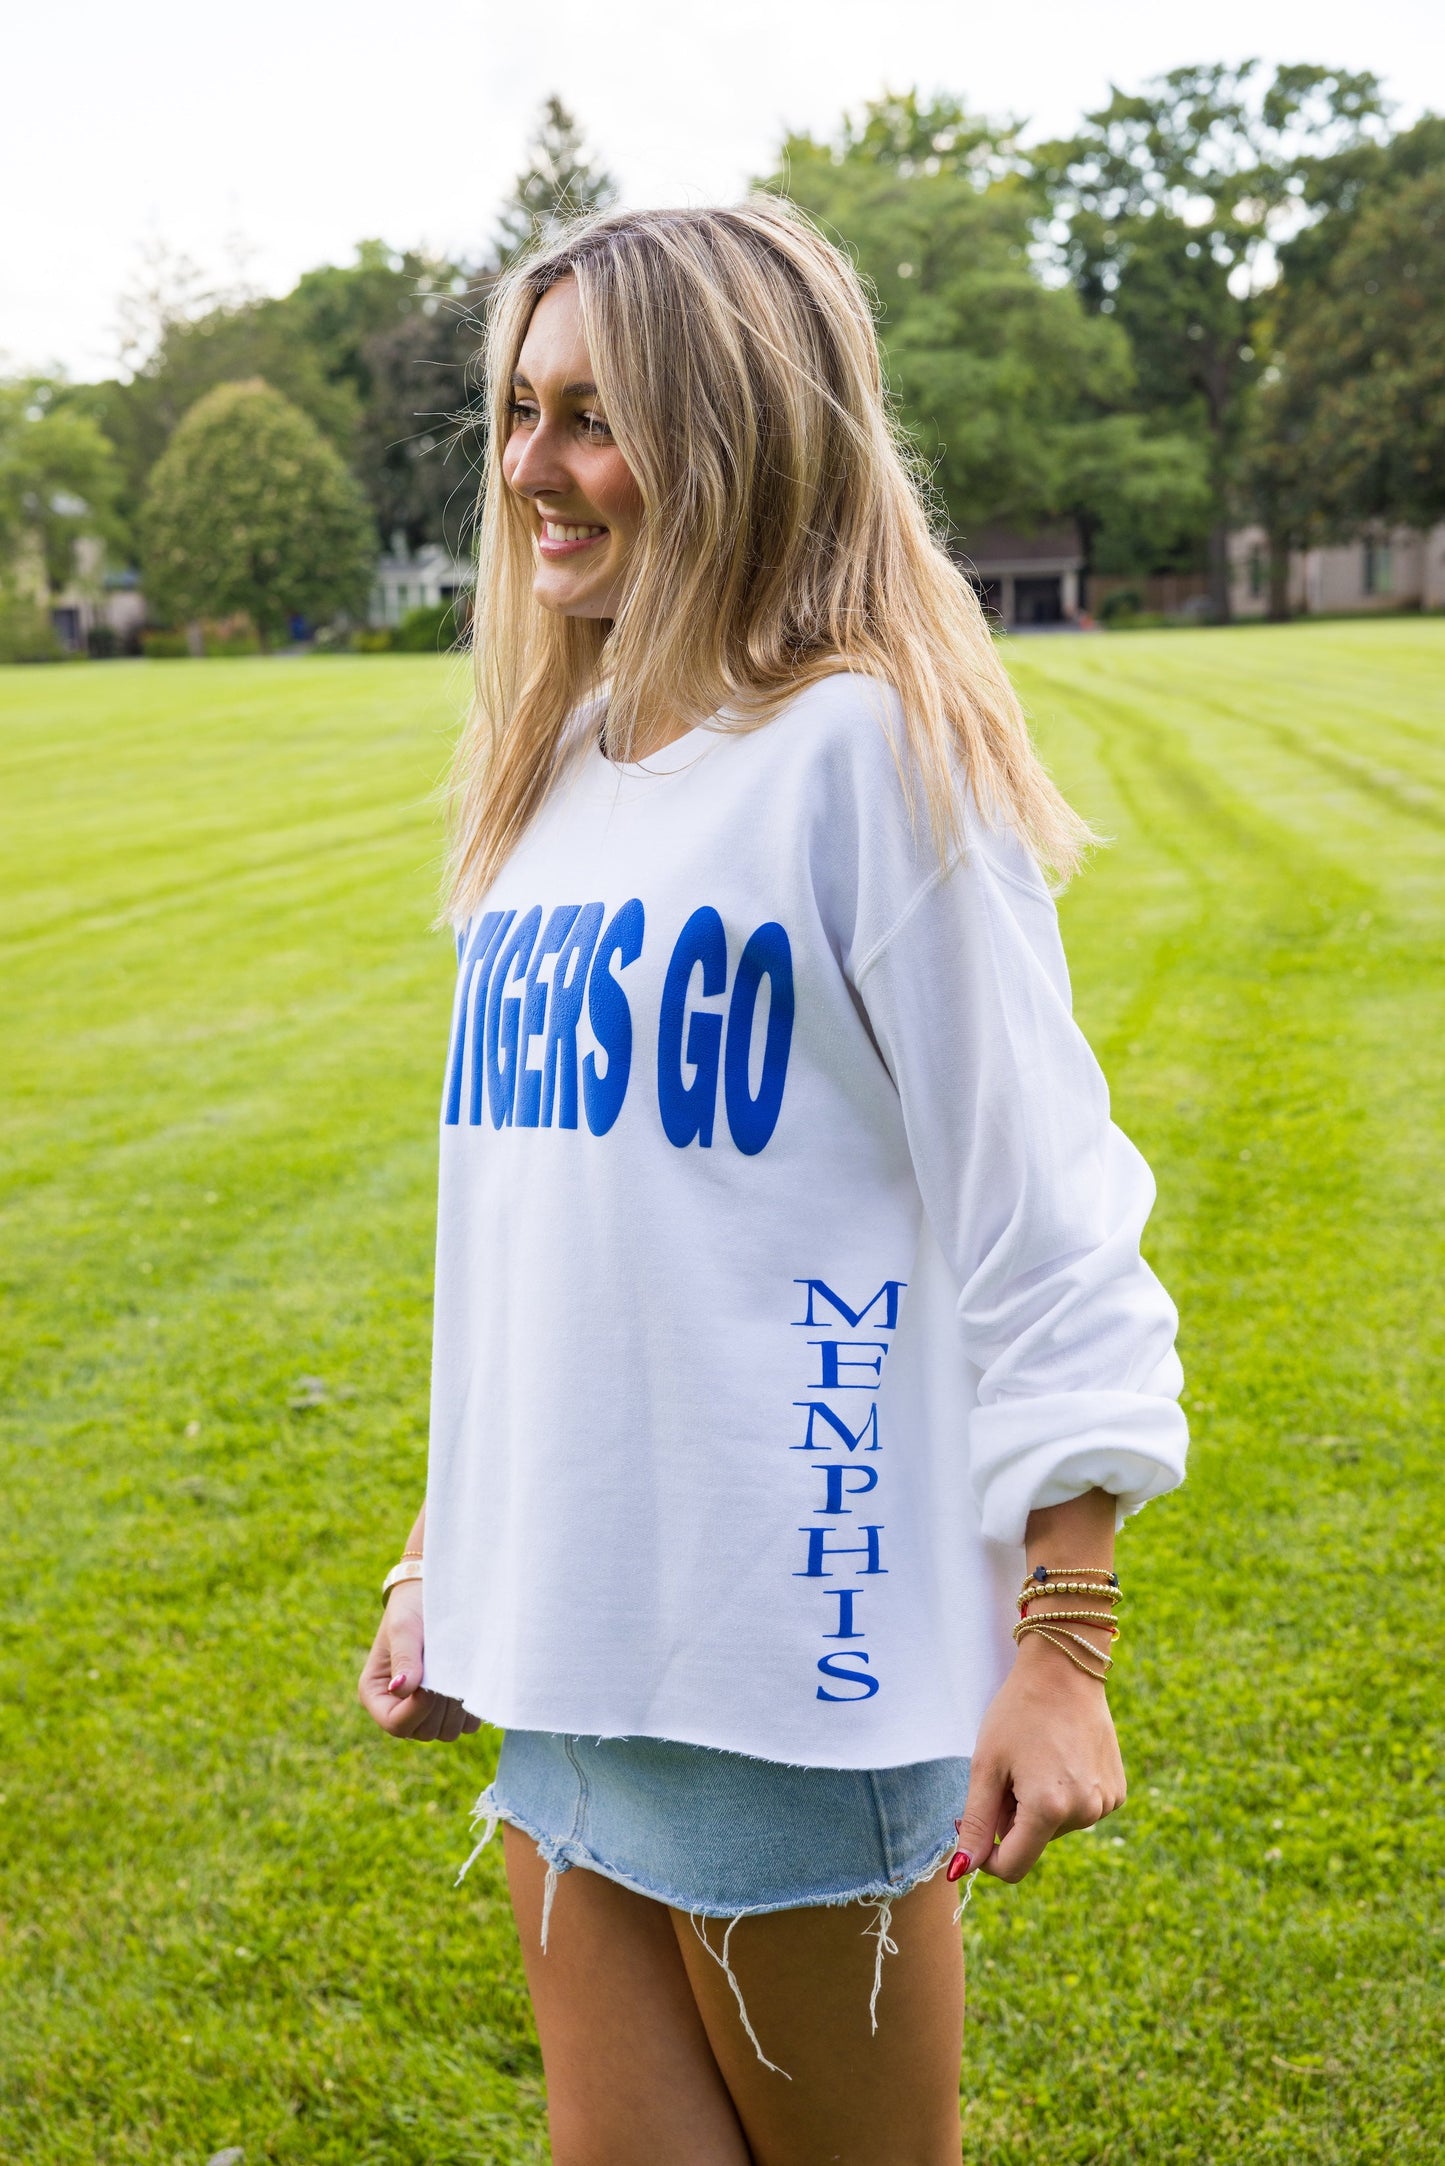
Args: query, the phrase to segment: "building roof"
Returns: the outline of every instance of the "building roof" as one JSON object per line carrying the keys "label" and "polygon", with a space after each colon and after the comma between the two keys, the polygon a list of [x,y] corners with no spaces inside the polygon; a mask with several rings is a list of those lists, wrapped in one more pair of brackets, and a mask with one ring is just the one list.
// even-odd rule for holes
{"label": "building roof", "polygon": [[1083,559],[1077,532],[1071,523],[1038,528],[1027,534],[1002,528],[980,528],[965,533],[954,543],[954,556],[983,575],[999,572],[1059,571],[1082,568]]}

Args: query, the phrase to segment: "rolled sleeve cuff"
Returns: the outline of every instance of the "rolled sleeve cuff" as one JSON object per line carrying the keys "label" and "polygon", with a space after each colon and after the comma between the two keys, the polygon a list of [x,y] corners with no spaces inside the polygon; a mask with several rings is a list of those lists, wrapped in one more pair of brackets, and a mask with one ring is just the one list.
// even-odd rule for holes
{"label": "rolled sleeve cuff", "polygon": [[971,1478],[985,1537],[1004,1544],[1022,1545],[1029,1514],[1099,1487],[1117,1497],[1116,1528],[1149,1501],[1177,1487],[1183,1480],[1188,1437],[1186,1415],[1171,1396],[1102,1391],[1066,1393],[1000,1402],[974,1410],[970,1428]]}

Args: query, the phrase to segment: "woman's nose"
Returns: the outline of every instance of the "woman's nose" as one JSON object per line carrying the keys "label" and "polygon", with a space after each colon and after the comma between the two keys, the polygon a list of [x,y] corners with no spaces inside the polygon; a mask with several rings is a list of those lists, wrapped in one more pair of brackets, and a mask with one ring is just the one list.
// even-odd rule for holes
{"label": "woman's nose", "polygon": [[509,480],[514,492],[528,496],[559,493],[568,487],[568,479],[552,432],[543,424],[533,431],[521,447],[513,463]]}

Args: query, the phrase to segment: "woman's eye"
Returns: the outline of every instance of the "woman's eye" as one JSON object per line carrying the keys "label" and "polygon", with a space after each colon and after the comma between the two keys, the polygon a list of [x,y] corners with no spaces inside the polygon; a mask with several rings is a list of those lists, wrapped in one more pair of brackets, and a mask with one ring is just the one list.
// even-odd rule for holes
{"label": "woman's eye", "polygon": [[600,414],[586,413],[580,417],[584,434],[591,438],[604,439],[610,438],[611,432],[606,422]]}
{"label": "woman's eye", "polygon": [[508,413],[514,425],[520,423],[532,423],[537,419],[538,409],[530,402],[513,399],[508,406]]}

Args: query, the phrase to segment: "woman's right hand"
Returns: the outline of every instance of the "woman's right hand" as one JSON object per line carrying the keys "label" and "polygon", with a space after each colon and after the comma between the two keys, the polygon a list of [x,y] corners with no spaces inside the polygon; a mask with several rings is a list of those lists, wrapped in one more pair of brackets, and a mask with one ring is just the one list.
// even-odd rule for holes
{"label": "woman's right hand", "polygon": [[423,1665],[423,1604],[421,1583],[415,1580],[399,1582],[389,1594],[375,1639],[360,1677],[358,1691],[361,1703],[376,1723],[392,1736],[417,1740],[451,1742],[480,1728],[480,1719],[467,1713],[459,1701],[420,1688]]}

